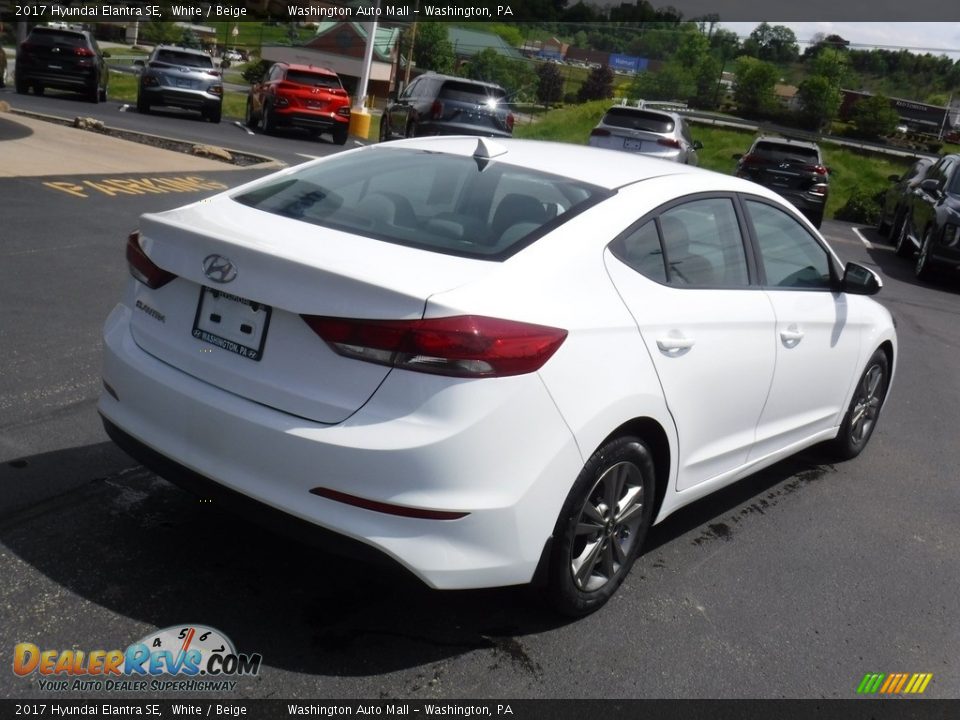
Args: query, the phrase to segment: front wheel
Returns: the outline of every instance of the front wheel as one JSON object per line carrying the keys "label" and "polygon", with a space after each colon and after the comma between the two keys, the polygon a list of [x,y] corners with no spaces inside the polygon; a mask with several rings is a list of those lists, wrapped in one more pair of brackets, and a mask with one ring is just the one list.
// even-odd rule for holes
{"label": "front wheel", "polygon": [[257,119],[253,111],[252,99],[248,98],[246,104],[244,123],[247,127],[252,129],[256,127],[257,123]]}
{"label": "front wheel", "polygon": [[564,504],[554,532],[549,581],[550,599],[557,610],[568,616],[583,616],[601,607],[620,586],[638,554],[651,522],[654,497],[654,468],[651,453],[645,444],[637,437],[622,437],[607,443],[595,452],[583,468]]}
{"label": "front wheel", "polygon": [[896,255],[900,257],[909,257],[913,252],[913,246],[909,236],[909,218],[905,212],[895,232],[896,243],[895,250]]}
{"label": "front wheel", "polygon": [[890,377],[890,367],[887,355],[879,348],[871,357],[857,385],[838,434],[832,444],[833,455],[839,460],[849,460],[859,455],[865,447],[873,432],[888,388]]}
{"label": "front wheel", "polygon": [[276,129],[276,123],[273,110],[271,106],[265,104],[262,109],[260,121],[262,131],[266,134],[273,134]]}

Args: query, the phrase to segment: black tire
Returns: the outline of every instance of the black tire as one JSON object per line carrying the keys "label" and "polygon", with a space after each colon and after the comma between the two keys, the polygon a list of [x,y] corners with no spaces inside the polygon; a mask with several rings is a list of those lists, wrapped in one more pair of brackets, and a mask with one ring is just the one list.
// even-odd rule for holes
{"label": "black tire", "polygon": [[99,98],[100,102],[106,102],[108,99],[107,88],[100,88],[99,91]]}
{"label": "black tire", "polygon": [[849,460],[859,455],[866,446],[875,428],[889,384],[890,376],[889,361],[885,352],[878,348],[870,358],[858,382],[837,436],[830,444],[831,455],[838,460]]}
{"label": "black tire", "polygon": [[386,114],[382,114],[380,119],[379,130],[379,142],[386,142],[390,140],[389,133],[389,126]]}
{"label": "black tire", "polygon": [[246,105],[244,123],[247,127],[252,129],[256,128],[259,119],[254,115],[252,103],[251,99],[248,97]]}
{"label": "black tire", "polygon": [[416,137],[416,127],[415,122],[411,121],[407,125],[405,135],[406,138],[412,138]]}
{"label": "black tire", "polygon": [[29,85],[26,81],[19,79],[15,77],[15,90],[17,94],[27,94],[29,90]]}
{"label": "black tire", "polygon": [[337,145],[345,145],[347,141],[349,133],[349,128],[345,126],[343,127],[337,127],[333,128],[332,133],[333,142]]}
{"label": "black tire", "polygon": [[917,257],[915,267],[915,275],[919,281],[927,281],[931,279],[934,273],[933,263],[930,256],[933,243],[933,228],[931,227],[925,231]]}
{"label": "black tire", "polygon": [[909,238],[907,213],[905,211],[902,218],[901,218],[894,237],[896,255],[900,257],[910,257],[914,251],[913,245]]}
{"label": "black tire", "polygon": [[810,217],[811,222],[815,228],[820,229],[823,221],[824,214],[822,210],[817,214]]}
{"label": "black tire", "polygon": [[99,81],[95,81],[93,85],[84,92],[84,96],[87,101],[91,103],[98,104],[100,101],[100,94]]}
{"label": "black tire", "polygon": [[142,93],[138,93],[136,104],[137,112],[143,114],[150,114],[150,104],[146,97]]}
{"label": "black tire", "polygon": [[276,129],[276,123],[272,109],[270,105],[265,104],[262,109],[260,120],[261,129],[266,134],[273,134]]}
{"label": "black tire", "polygon": [[594,612],[608,600],[622,583],[639,552],[651,522],[654,497],[654,467],[650,451],[640,439],[628,436],[612,440],[596,451],[581,471],[563,506],[554,531],[549,577],[549,598],[554,607],[564,615],[578,617]]}
{"label": "black tire", "polygon": [[44,85],[37,83],[33,84],[33,91],[36,96],[43,96],[45,91]]}
{"label": "black tire", "polygon": [[881,210],[880,219],[879,217],[877,228],[879,234],[884,237],[887,237],[891,229],[891,223],[886,221],[883,214],[883,210]]}
{"label": "black tire", "polygon": [[209,110],[203,112],[203,117],[210,122],[216,124],[220,123],[222,118],[222,108],[218,106],[217,108]]}

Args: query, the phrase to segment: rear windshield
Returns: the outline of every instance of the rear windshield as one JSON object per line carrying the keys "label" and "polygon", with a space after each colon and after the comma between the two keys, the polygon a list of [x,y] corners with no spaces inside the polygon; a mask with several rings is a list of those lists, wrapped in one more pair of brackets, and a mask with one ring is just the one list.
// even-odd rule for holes
{"label": "rear windshield", "polygon": [[752,153],[763,155],[779,159],[792,157],[812,161],[817,161],[819,156],[818,150],[815,148],[784,143],[763,141],[757,143]]}
{"label": "rear windshield", "polygon": [[616,127],[660,133],[665,133],[673,131],[675,127],[675,122],[673,118],[664,114],[625,108],[616,107],[608,110],[603,119],[603,124]]}
{"label": "rear windshield", "polygon": [[30,32],[29,41],[31,44],[51,46],[86,47],[87,43],[85,36],[79,33],[52,29],[35,28]]}
{"label": "rear windshield", "polygon": [[157,54],[155,60],[164,63],[188,67],[203,68],[213,68],[213,59],[206,55],[175,51],[176,50],[160,50]]}
{"label": "rear windshield", "polygon": [[479,104],[483,104],[490,98],[500,101],[504,98],[505,92],[502,88],[487,87],[463,82],[447,81],[442,86],[438,96],[440,99]]}
{"label": "rear windshield", "polygon": [[496,260],[504,259],[611,193],[606,190],[567,178],[498,162],[479,162],[473,157],[376,146],[367,150],[339,155],[317,164],[274,179],[234,197],[235,201],[265,212],[385,241],[455,255]]}
{"label": "rear windshield", "polygon": [[338,88],[342,87],[338,77],[330,75],[306,71],[294,70],[288,70],[286,77],[287,81],[298,84],[324,88]]}

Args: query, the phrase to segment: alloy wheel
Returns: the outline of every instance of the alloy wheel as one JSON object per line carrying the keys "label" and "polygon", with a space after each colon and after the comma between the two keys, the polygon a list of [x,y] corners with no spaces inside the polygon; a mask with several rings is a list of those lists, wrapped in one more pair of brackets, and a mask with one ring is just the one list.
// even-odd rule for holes
{"label": "alloy wheel", "polygon": [[853,443],[858,445],[864,442],[870,435],[879,413],[882,402],[884,389],[884,370],[880,363],[873,363],[864,374],[859,383],[850,422],[850,437]]}

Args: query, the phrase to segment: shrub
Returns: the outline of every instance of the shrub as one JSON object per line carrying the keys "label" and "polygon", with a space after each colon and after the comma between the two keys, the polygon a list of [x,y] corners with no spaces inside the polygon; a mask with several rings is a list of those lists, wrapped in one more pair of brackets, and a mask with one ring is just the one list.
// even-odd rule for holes
{"label": "shrub", "polygon": [[871,195],[863,190],[855,189],[851,194],[845,205],[838,209],[834,219],[871,225],[875,225],[878,221],[880,216],[882,199],[884,191]]}

